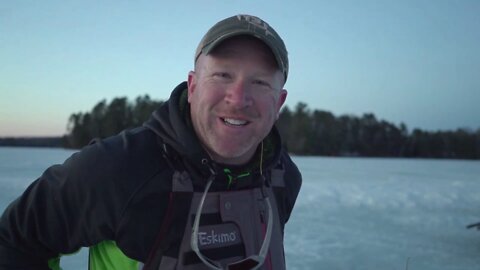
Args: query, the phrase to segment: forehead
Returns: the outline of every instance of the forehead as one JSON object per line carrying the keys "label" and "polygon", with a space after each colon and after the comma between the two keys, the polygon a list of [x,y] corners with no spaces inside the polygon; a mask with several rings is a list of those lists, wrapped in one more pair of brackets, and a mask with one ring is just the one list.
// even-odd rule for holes
{"label": "forehead", "polygon": [[258,39],[254,37],[246,35],[240,35],[227,39],[214,48],[209,54],[210,55],[220,57],[238,56],[240,54],[249,54],[259,59],[264,60],[267,64],[273,68],[278,69],[278,65],[273,54],[271,50],[265,43]]}

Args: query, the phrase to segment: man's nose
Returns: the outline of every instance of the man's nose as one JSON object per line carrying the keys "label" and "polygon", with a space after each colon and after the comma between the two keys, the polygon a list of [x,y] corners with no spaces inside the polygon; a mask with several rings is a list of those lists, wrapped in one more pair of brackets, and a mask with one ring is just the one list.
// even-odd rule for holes
{"label": "man's nose", "polygon": [[252,104],[252,97],[250,92],[251,90],[248,86],[247,82],[245,80],[241,79],[231,84],[227,90],[225,98],[226,101],[231,105],[241,108],[249,106]]}

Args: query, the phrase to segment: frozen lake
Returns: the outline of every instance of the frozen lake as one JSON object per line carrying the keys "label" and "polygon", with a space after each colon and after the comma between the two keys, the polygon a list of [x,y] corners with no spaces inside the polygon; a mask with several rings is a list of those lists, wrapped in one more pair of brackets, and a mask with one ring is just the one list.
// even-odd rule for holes
{"label": "frozen lake", "polygon": [[285,242],[290,269],[406,269],[407,261],[410,270],[421,269],[480,269],[480,232],[466,229],[466,225],[480,220],[480,163],[475,161],[344,158],[303,158],[295,158],[303,174],[304,184],[292,218],[292,222],[287,226]]}
{"label": "frozen lake", "polygon": [[[473,161],[403,159],[293,157],[303,174],[303,186],[293,214],[286,228],[285,245],[288,269],[405,269],[414,270],[464,269],[480,269],[480,231],[466,229],[465,225],[480,221],[480,162]],[[73,152],[61,149],[23,148],[0,147],[0,212],[50,165],[61,162]],[[78,254],[66,257],[62,261],[63,268],[67,270],[87,269],[86,249]]]}

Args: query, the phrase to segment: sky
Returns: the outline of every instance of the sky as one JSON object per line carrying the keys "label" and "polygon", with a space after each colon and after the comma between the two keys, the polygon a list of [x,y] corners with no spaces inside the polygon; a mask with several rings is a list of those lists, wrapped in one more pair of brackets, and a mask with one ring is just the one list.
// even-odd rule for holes
{"label": "sky", "polygon": [[153,99],[166,100],[175,86],[187,78],[188,71],[193,69],[194,50],[207,30],[219,20],[238,14],[256,15],[268,22],[284,39],[289,53],[290,67],[289,77],[285,87],[288,91],[286,105],[293,110],[298,102],[305,102],[309,108],[329,111],[338,116],[347,114],[361,116],[365,113],[374,113],[376,117],[398,125],[403,122],[411,130],[418,128],[431,131],[463,128],[480,129],[480,1],[417,0],[395,1],[255,1],[251,0],[235,1],[130,1],[120,0],[89,1],[20,0],[0,2],[0,136],[53,136],[66,134],[69,115],[73,113],[90,111],[100,100],[127,96],[131,101],[138,96],[147,94]]}

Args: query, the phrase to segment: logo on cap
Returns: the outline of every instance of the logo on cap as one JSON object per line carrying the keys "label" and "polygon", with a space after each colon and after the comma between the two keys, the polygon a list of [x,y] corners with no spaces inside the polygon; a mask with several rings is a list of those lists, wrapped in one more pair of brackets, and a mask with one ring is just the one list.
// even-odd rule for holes
{"label": "logo on cap", "polygon": [[269,25],[264,21],[257,17],[248,15],[244,15],[240,14],[242,15],[237,15],[237,19],[241,21],[243,19],[247,22],[255,27],[265,30],[265,34],[266,36],[271,35],[273,36],[272,32],[269,31]]}

